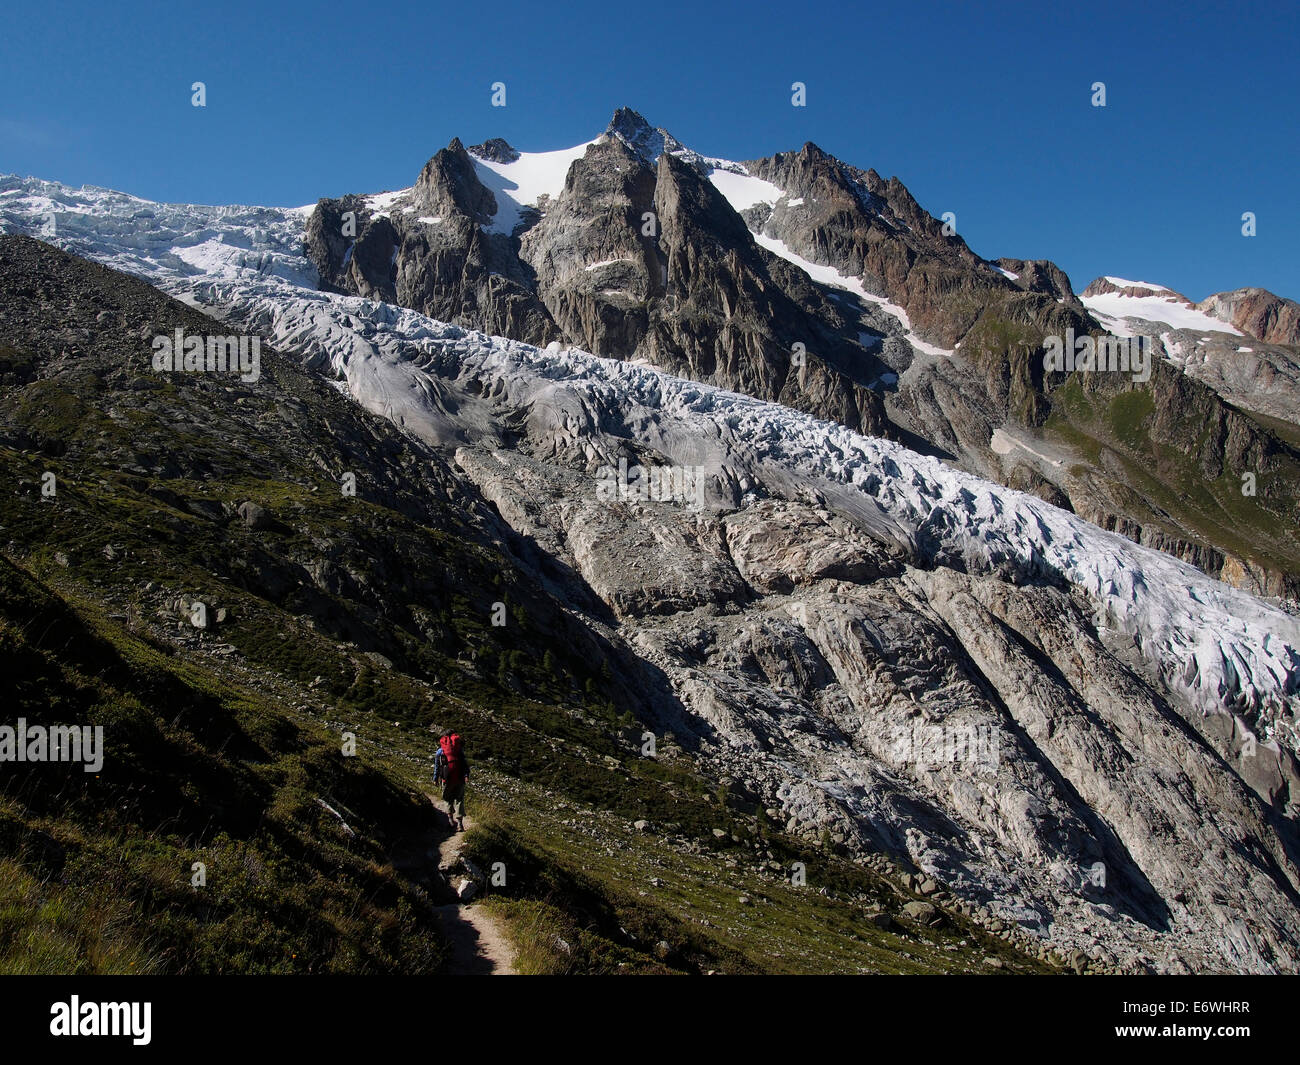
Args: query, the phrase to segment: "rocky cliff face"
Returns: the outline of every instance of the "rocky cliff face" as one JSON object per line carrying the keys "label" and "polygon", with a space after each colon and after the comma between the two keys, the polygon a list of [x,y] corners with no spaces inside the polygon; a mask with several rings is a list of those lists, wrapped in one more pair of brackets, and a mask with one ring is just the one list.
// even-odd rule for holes
{"label": "rocky cliff face", "polygon": [[1116,294],[1136,299],[1149,298],[1160,298],[1190,308],[1196,307],[1193,302],[1181,294],[1157,285],[1131,282],[1107,277],[1101,277],[1094,280],[1087,285],[1080,295],[1085,298],[1101,295]]}
{"label": "rocky cliff face", "polygon": [[[1010,319],[1034,322],[1048,332],[1057,324],[1084,327],[1090,320],[1071,292],[1067,300],[1070,312],[1057,310],[1055,300],[1041,299],[1050,289],[1019,285],[970,250],[958,234],[945,231],[945,224],[922,209],[897,177],[884,181],[874,170],[851,168],[810,143],[800,150],[746,163],[749,172],[786,192],[764,218],[760,212],[751,217],[753,226],[783,241],[796,253],[812,262],[829,264],[846,276],[860,278],[868,291],[882,295],[905,310],[919,337],[952,350],[985,313],[997,312]],[[1042,264],[1042,277],[1062,280],[1061,288],[1068,291],[1068,279],[1052,264]]]}
{"label": "rocky cliff face", "polygon": [[530,264],[547,308],[565,337],[593,351],[620,358],[640,351],[650,328],[651,305],[660,302],[666,292],[666,262],[658,240],[644,231],[643,215],[655,210],[656,173],[616,138],[602,138],[571,166],[561,194],[537,224],[526,232],[521,243],[521,258]]}
{"label": "rocky cliff face", "polygon": [[427,162],[413,188],[397,194],[321,201],[306,225],[306,253],[319,272],[322,289],[379,299],[415,309],[439,319],[539,343],[558,338],[562,334],[539,298],[528,267],[518,259],[509,235],[485,232],[483,226],[498,210],[493,193],[478,180],[471,158],[456,138]]}
{"label": "rocky cliff face", "polygon": [[1293,346],[1300,345],[1300,304],[1259,288],[1244,288],[1213,295],[1197,305],[1198,309],[1233,325],[1242,331],[1266,343]]}

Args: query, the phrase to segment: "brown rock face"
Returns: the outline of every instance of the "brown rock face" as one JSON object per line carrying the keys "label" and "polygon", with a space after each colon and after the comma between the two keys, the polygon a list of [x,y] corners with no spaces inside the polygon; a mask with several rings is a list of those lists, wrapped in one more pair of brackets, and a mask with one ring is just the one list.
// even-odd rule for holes
{"label": "brown rock face", "polygon": [[880,394],[865,386],[886,369],[855,337],[863,326],[854,313],[840,308],[796,268],[757,245],[742,219],[719,192],[690,165],[666,153],[658,159],[654,204],[661,230],[659,243],[665,266],[665,298],[656,309],[645,351],[651,361],[687,376],[763,398],[772,398],[869,433],[887,430]]}
{"label": "brown rock face", "polygon": [[1003,270],[1016,276],[1008,279],[1022,289],[1051,296],[1059,301],[1069,305],[1078,312],[1085,313],[1085,309],[1074,292],[1068,275],[1052,262],[1045,260],[1023,260],[1003,257],[997,260],[997,265]]}
{"label": "brown rock face", "polygon": [[319,271],[321,289],[395,303],[396,294],[392,255],[397,236],[390,221],[385,218],[372,219],[364,199],[357,196],[349,196],[336,200],[322,200],[308,222],[306,232],[307,254]]}
{"label": "brown rock face", "polygon": [[642,159],[617,139],[607,138],[590,147],[585,157],[572,164],[562,194],[540,222],[523,236],[520,256],[531,265],[545,305],[567,338],[594,353],[624,357],[639,350],[648,330],[650,301],[664,295],[664,266],[655,237],[645,235],[644,214],[654,211],[655,173]]}
{"label": "brown rock face", "polygon": [[1119,285],[1105,277],[1098,277],[1088,284],[1081,295],[1085,297],[1116,293],[1133,298],[1150,297],[1174,298],[1187,307],[1194,308],[1195,304],[1185,296],[1170,289],[1137,284]]}
{"label": "brown rock face", "polygon": [[883,295],[906,310],[918,335],[944,348],[954,348],[985,314],[995,312],[1007,319],[1039,321],[1051,314],[1060,295],[1081,325],[1090,320],[1070,289],[1067,276],[1051,263],[1021,264],[1034,283],[1014,282],[971,250],[957,233],[922,209],[901,181],[848,166],[810,143],[797,153],[782,153],[746,164],[751,173],[782,188],[799,203],[779,202],[765,221],[764,231],[778,237],[802,257],[831,265],[849,277],[861,277],[868,291]]}
{"label": "brown rock face", "polygon": [[1198,309],[1224,321],[1266,343],[1295,346],[1300,344],[1300,303],[1279,297],[1266,290],[1258,288],[1243,288],[1210,296],[1198,305]]}

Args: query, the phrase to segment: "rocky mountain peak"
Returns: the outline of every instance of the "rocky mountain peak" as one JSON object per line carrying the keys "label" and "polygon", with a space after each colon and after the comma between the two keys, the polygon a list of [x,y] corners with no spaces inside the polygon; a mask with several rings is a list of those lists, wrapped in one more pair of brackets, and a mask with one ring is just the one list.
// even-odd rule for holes
{"label": "rocky mountain peak", "polygon": [[629,108],[621,107],[615,112],[605,132],[606,135],[618,138],[648,163],[653,164],[665,153],[689,158],[693,161],[699,157],[664,129],[654,127],[639,113]]}
{"label": "rocky mountain peak", "polygon": [[424,208],[436,214],[453,210],[479,223],[487,222],[495,215],[498,205],[491,191],[484,187],[477,177],[472,160],[459,138],[453,138],[447,147],[436,153],[423,168],[415,187],[416,200]]}
{"label": "rocky mountain peak", "polygon": [[520,153],[516,150],[505,140],[499,137],[489,139],[481,144],[472,146],[468,150],[469,154],[483,160],[501,163],[510,163],[520,159]]}
{"label": "rocky mountain peak", "polygon": [[645,117],[635,110],[627,107],[618,107],[615,112],[605,132],[624,136],[635,137],[638,133],[649,132],[654,129]]}
{"label": "rocky mountain peak", "polygon": [[1083,311],[1083,306],[1074,292],[1067,274],[1055,264],[1046,260],[1027,260],[1003,257],[996,260],[996,265],[1007,279],[1020,288],[1049,295],[1062,303]]}

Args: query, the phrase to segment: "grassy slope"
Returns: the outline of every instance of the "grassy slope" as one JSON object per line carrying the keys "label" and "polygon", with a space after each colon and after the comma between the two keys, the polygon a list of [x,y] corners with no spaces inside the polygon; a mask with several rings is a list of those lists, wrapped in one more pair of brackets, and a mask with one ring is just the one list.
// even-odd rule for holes
{"label": "grassy slope", "polygon": [[[0,818],[4,858],[0,866],[0,970],[11,972],[218,972],[431,971],[442,956],[425,893],[396,873],[387,855],[403,837],[430,831],[434,819],[423,801],[434,736],[422,723],[423,687],[405,699],[395,690],[374,709],[337,705],[302,711],[284,682],[132,635],[88,601],[78,610],[9,564],[0,567],[0,653],[7,676],[22,677],[13,712],[31,722],[72,720],[105,725],[110,756],[97,777],[65,766],[7,767]],[[688,766],[641,758],[598,727],[566,729],[530,699],[487,709],[453,696],[437,708],[475,739],[476,771],[470,796],[480,823],[468,851],[486,868],[503,861],[508,882],[493,894],[533,971],[924,972],[979,969],[986,955],[1000,956],[1011,970],[1043,968],[954,914],[943,930],[923,930],[900,917],[896,931],[880,931],[862,920],[867,908],[898,911],[903,898],[873,872],[770,831],[757,816],[713,792]],[[667,815],[669,835],[637,833],[630,821]],[[773,853],[780,872],[755,870],[754,841]],[[345,727],[358,735],[358,757],[343,758],[337,738]],[[791,887],[786,870],[803,861],[810,887]],[[190,887],[192,861],[207,865],[207,887]],[[317,802],[318,797],[343,814],[347,830]]]}
{"label": "grassy slope", "polygon": [[[380,841],[384,833],[428,819],[428,811],[359,759],[345,759],[332,735],[283,713],[271,699],[195,657],[181,657],[108,621],[92,601],[79,609],[6,561],[0,561],[0,669],[8,679],[4,719],[103,725],[107,755],[100,774],[61,764],[5,765],[0,790],[0,972],[288,972],[433,970],[442,958],[428,901],[395,876]],[[348,814],[351,836],[315,801],[319,796]],[[206,887],[192,886],[192,863],[206,864]]]}
{"label": "grassy slope", "polygon": [[1154,524],[1176,538],[1188,531],[1227,552],[1283,572],[1300,572],[1300,546],[1288,521],[1269,504],[1269,497],[1279,492],[1290,493],[1285,466],[1277,472],[1259,472],[1256,497],[1242,495],[1242,471],[1224,466],[1211,481],[1188,455],[1197,447],[1177,448],[1154,440],[1147,427],[1152,408],[1150,397],[1140,388],[1111,396],[1083,389],[1075,378],[1053,393],[1054,409],[1045,426],[1046,431],[1078,450],[1094,469],[1117,465],[1133,491],[1125,497],[1139,522]]}

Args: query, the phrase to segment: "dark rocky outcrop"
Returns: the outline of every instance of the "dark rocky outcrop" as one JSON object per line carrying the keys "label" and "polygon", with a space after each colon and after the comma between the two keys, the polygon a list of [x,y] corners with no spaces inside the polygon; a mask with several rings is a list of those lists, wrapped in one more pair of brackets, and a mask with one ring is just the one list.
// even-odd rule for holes
{"label": "dark rocky outcrop", "polygon": [[[376,208],[372,198],[355,196],[320,201],[306,228],[306,252],[320,273],[322,288],[392,302],[441,320],[542,345],[562,336],[539,297],[528,267],[517,256],[517,243],[511,236],[486,232],[483,227],[498,211],[494,194],[477,179],[471,158],[457,138],[427,162],[413,188],[397,196],[383,211]],[[352,212],[355,238],[346,237],[344,212]]]}

